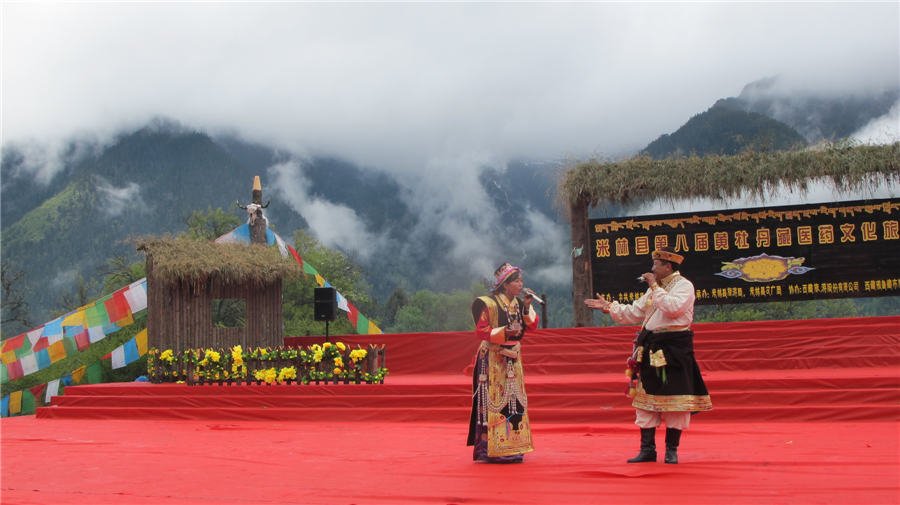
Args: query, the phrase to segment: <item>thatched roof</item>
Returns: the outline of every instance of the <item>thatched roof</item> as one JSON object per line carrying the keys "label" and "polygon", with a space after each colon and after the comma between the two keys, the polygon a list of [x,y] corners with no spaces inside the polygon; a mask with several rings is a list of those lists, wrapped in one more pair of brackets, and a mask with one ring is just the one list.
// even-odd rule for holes
{"label": "thatched roof", "polygon": [[154,276],[167,282],[181,281],[198,282],[213,278],[226,284],[250,283],[260,286],[268,284],[281,278],[293,278],[303,273],[301,267],[293,259],[282,257],[277,247],[231,243],[218,243],[181,238],[143,238],[137,241],[137,249],[145,252],[153,260]]}
{"label": "thatched roof", "polygon": [[563,173],[559,181],[558,198],[566,208],[584,198],[591,207],[603,202],[626,204],[653,198],[667,200],[702,198],[725,199],[738,196],[745,191],[751,196],[762,197],[776,189],[780,183],[793,190],[805,191],[808,183],[817,178],[830,178],[838,189],[862,189],[874,186],[881,182],[896,184],[900,181],[900,141],[889,145],[868,146],[833,145],[817,150],[769,152],[748,152],[731,156],[696,156],[655,160],[647,156],[639,156],[616,162],[602,162],[595,160],[580,163]]}

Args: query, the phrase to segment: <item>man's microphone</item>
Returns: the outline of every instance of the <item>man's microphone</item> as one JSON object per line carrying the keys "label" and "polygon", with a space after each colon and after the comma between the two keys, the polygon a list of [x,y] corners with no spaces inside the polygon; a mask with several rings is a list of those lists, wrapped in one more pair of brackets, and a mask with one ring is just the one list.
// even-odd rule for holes
{"label": "man's microphone", "polygon": [[523,290],[527,295],[532,297],[535,302],[542,304],[544,304],[544,301],[535,293],[530,289],[528,288],[524,288]]}

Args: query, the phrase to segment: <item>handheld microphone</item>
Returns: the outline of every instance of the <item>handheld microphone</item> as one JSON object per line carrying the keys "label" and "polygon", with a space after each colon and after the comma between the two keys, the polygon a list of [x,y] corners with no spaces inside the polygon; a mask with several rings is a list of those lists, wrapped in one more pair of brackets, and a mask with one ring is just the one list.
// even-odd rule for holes
{"label": "handheld microphone", "polygon": [[639,282],[645,282],[644,278],[642,277],[644,276],[639,276],[635,279]]}
{"label": "handheld microphone", "polygon": [[535,302],[542,304],[544,304],[544,301],[535,293],[530,289],[528,288],[524,288],[523,291],[528,295],[532,297]]}

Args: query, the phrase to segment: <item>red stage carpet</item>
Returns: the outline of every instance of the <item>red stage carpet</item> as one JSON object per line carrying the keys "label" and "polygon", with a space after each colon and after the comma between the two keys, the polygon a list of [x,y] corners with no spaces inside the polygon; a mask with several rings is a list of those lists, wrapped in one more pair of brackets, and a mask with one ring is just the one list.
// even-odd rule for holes
{"label": "red stage carpet", "polygon": [[900,317],[695,325],[697,355],[716,410],[697,415],[682,440],[679,465],[623,463],[637,452],[638,433],[624,391],[623,365],[635,328],[600,328],[545,330],[528,335],[524,355],[536,450],[522,464],[497,466],[472,463],[470,448],[464,447],[471,379],[465,375],[476,342],[466,333],[340,337],[345,342],[387,343],[389,375],[385,385],[202,387],[138,384],[75,386],[38,415],[2,419],[2,503],[360,503],[839,503],[900,504],[900,344]]}

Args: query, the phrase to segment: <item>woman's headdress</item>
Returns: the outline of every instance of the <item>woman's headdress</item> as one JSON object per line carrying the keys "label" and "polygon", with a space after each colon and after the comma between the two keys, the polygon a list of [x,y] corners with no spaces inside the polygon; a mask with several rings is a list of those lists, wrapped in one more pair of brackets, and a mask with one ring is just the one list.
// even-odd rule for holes
{"label": "woman's headdress", "polygon": [[513,266],[508,262],[501,265],[494,273],[495,281],[492,291],[496,291],[510,276],[517,272],[521,272],[521,268]]}

